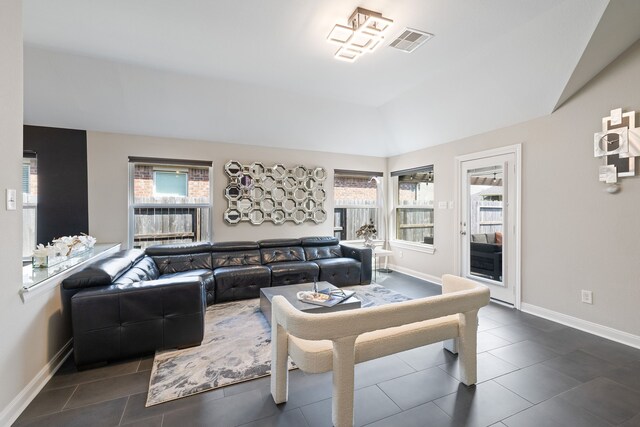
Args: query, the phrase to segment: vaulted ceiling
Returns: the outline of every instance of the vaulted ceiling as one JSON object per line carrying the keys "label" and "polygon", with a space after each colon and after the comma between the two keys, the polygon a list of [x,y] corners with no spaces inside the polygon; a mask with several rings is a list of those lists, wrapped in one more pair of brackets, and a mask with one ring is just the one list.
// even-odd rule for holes
{"label": "vaulted ceiling", "polygon": [[[480,0],[368,0],[364,3],[347,0],[127,0],[24,0],[25,80],[25,122],[31,124],[346,153],[387,156],[408,152],[549,114],[640,37],[640,3],[636,0]],[[394,20],[389,42],[407,27],[428,31],[436,36],[413,53],[407,54],[385,46],[351,64],[333,59],[336,48],[324,39],[335,23],[344,23],[356,6],[375,10]]]}

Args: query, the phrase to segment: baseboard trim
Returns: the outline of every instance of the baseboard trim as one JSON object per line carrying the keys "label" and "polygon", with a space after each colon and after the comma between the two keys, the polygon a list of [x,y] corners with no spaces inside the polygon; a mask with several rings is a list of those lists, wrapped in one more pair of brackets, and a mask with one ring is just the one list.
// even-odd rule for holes
{"label": "baseboard trim", "polygon": [[417,278],[431,282],[437,285],[442,286],[442,279],[439,277],[417,271],[403,267],[397,265],[389,264],[389,268],[395,271]]}
{"label": "baseboard trim", "polygon": [[609,327],[544,308],[523,302],[521,305],[521,311],[531,314],[587,332],[601,337],[627,345],[636,348],[640,349],[640,336],[635,335]]}
{"label": "baseboard trim", "polygon": [[26,408],[58,370],[72,352],[72,342],[71,338],[38,373],[10,403],[0,414],[0,426],[11,426],[19,416]]}

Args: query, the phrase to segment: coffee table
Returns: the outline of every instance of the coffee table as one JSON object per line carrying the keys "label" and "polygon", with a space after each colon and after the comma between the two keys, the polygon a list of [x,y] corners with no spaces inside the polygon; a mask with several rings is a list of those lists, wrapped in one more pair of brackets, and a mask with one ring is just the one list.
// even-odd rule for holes
{"label": "coffee table", "polygon": [[[283,296],[298,310],[310,313],[323,313],[355,309],[361,307],[361,301],[353,296],[332,307],[327,307],[303,302],[297,299],[297,292],[302,291],[309,291],[313,290],[313,283],[305,283],[301,284],[272,287],[261,288],[260,293],[260,309],[264,315],[269,324],[271,324],[271,303],[272,299],[275,295],[279,295]],[[338,288],[328,282],[316,282],[320,290],[328,288],[333,289]]]}

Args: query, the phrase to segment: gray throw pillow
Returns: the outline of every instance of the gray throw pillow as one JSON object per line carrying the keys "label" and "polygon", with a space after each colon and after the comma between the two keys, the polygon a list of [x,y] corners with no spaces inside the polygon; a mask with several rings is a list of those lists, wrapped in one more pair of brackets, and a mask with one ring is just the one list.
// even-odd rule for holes
{"label": "gray throw pillow", "polygon": [[472,234],[472,242],[481,243],[488,243],[487,240],[487,235],[483,233],[479,233],[481,234]]}

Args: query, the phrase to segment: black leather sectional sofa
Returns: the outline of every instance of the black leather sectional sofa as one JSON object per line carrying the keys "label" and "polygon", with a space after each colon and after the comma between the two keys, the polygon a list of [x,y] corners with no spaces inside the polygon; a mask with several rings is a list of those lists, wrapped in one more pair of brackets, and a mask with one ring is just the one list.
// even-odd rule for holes
{"label": "black leather sectional sofa", "polygon": [[371,250],[343,246],[333,237],[309,237],[300,239],[279,239],[245,242],[200,243],[152,246],[143,251],[138,249],[125,250],[96,263],[64,280],[62,284],[63,311],[70,319],[73,332],[75,361],[78,366],[102,363],[112,360],[149,353],[159,349],[187,347],[200,344],[204,335],[204,318],[206,305],[242,299],[259,297],[260,288],[317,281],[327,281],[337,286],[366,284],[371,282]]}

